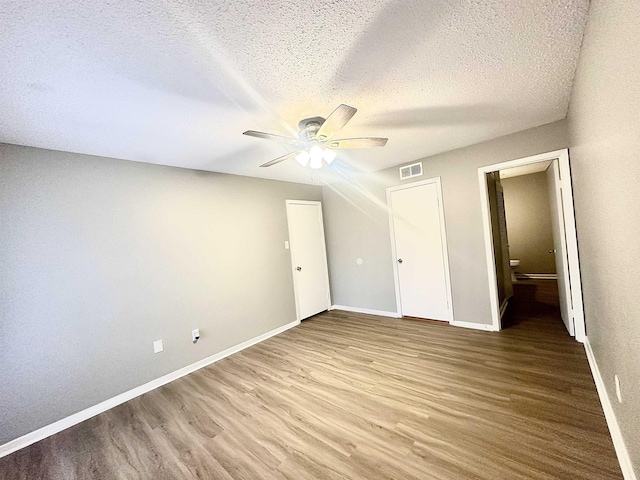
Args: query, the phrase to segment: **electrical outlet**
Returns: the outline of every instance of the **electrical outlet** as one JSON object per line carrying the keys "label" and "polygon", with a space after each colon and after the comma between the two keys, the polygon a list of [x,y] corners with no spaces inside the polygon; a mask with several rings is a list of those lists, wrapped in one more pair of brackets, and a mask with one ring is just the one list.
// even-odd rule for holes
{"label": "electrical outlet", "polygon": [[163,351],[163,341],[161,338],[160,340],[154,341],[153,344],[154,353],[159,353]]}
{"label": "electrical outlet", "polygon": [[200,334],[199,329],[196,329],[192,330],[192,342],[195,343],[199,340],[200,336]]}
{"label": "electrical outlet", "polygon": [[620,380],[617,374],[614,377],[615,382],[616,394],[619,402],[622,403],[622,397],[620,384]]}
{"label": "electrical outlet", "polygon": [[285,249],[289,250],[288,249],[290,248],[289,243],[289,241],[285,241],[284,243],[285,245]]}

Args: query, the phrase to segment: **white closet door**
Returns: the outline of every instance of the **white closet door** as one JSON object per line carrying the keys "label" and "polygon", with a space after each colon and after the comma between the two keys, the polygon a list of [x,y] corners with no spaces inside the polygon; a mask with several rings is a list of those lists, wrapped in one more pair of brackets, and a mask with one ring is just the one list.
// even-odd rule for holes
{"label": "white closet door", "polygon": [[402,315],[450,321],[452,317],[449,301],[449,290],[445,249],[444,245],[441,212],[439,201],[438,185],[434,182],[406,188],[393,189],[389,191],[389,204],[392,216],[393,239],[395,245],[397,276]]}
{"label": "white closet door", "polygon": [[329,284],[324,232],[320,202],[291,201],[287,200],[287,209],[289,234],[298,320],[302,320],[330,308]]}

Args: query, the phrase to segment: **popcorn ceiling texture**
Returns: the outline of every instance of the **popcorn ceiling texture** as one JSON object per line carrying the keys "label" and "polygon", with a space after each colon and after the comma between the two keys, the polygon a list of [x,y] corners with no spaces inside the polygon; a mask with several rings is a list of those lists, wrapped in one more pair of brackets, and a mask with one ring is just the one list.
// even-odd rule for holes
{"label": "popcorn ceiling texture", "polygon": [[565,118],[589,0],[507,0],[287,1],[281,0],[207,1],[203,0],[106,2],[102,0],[5,0],[0,11],[0,61],[4,67],[0,82],[0,142],[4,142],[146,162],[312,183],[310,173],[290,161],[265,170],[257,166],[288,151],[285,147],[240,135],[247,128],[292,135],[300,118],[329,114],[340,102],[358,107],[360,111],[341,133],[345,136],[388,136],[391,140],[385,149],[347,152],[339,156],[342,163],[372,171]]}

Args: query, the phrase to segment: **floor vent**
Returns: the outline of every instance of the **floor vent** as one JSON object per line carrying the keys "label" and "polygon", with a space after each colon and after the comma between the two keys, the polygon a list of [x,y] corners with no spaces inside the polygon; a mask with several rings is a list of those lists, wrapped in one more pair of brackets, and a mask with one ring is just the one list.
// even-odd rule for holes
{"label": "floor vent", "polygon": [[402,180],[411,178],[423,175],[422,166],[422,161],[417,163],[405,166],[399,168],[400,174],[400,179]]}

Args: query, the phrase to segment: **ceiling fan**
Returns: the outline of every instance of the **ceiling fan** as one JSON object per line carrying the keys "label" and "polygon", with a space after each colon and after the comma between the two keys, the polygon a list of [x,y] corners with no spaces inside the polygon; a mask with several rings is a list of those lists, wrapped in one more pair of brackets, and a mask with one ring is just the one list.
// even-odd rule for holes
{"label": "ceiling fan", "polygon": [[341,103],[327,118],[319,117],[314,117],[301,120],[298,125],[299,130],[298,138],[290,137],[249,130],[242,133],[245,135],[272,140],[277,142],[297,146],[299,150],[292,152],[260,165],[260,167],[268,167],[295,157],[300,165],[318,169],[322,167],[323,161],[329,164],[335,159],[336,155],[335,149],[366,148],[386,146],[388,138],[369,137],[338,139],[332,139],[335,134],[346,125],[356,112],[356,108]]}

